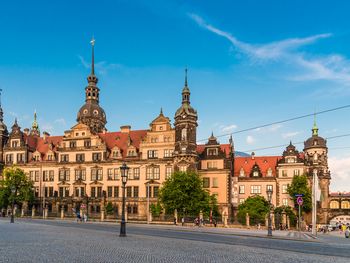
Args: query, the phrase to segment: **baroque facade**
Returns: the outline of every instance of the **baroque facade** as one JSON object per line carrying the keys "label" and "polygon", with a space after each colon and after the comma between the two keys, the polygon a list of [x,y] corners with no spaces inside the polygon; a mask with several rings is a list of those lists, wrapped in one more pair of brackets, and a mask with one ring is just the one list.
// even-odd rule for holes
{"label": "baroque facade", "polygon": [[0,105],[0,162],[6,167],[16,165],[24,170],[30,179],[34,182],[36,203],[33,209],[39,210],[46,206],[48,213],[70,213],[72,209],[84,207],[90,215],[104,214],[105,206],[109,201],[113,204],[116,214],[120,216],[122,199],[120,167],[124,161],[130,167],[128,184],[126,190],[128,219],[147,219],[148,204],[157,202],[158,192],[163,182],[175,171],[196,171],[202,176],[204,188],[217,196],[220,211],[223,216],[229,216],[233,220],[239,204],[251,195],[261,195],[267,197],[266,192],[269,188],[273,190],[272,204],[276,206],[294,206],[287,192],[287,188],[293,177],[304,174],[308,175],[311,187],[313,171],[317,170],[321,191],[321,200],[319,204],[319,222],[326,222],[330,220],[330,209],[341,209],[335,205],[335,197],[329,194],[330,174],[328,167],[328,151],[325,139],[319,136],[316,122],[312,130],[312,136],[304,142],[304,152],[299,152],[291,142],[281,156],[249,156],[243,157],[235,156],[234,146],[232,135],[227,144],[220,144],[212,133],[206,144],[197,145],[198,114],[191,104],[191,94],[188,84],[186,72],[181,104],[174,117],[174,123],[160,111],[159,115],[151,122],[149,128],[144,130],[132,130],[129,125],[121,126],[120,131],[112,132],[106,130],[107,119],[106,114],[100,104],[100,90],[97,85],[98,79],[94,70],[94,44],[92,50],[92,63],[91,72],[87,79],[88,84],[85,90],[85,102],[78,112],[76,124],[61,136],[52,136],[45,132],[41,134],[35,113],[31,129],[22,130],[16,119],[9,133],[3,121],[3,112]]}

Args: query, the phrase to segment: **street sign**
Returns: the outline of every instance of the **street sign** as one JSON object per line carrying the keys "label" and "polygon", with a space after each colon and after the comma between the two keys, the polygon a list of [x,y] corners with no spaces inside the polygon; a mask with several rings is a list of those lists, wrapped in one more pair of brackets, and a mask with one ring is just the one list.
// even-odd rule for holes
{"label": "street sign", "polygon": [[300,195],[298,198],[297,196],[297,204],[300,206],[304,205],[303,204],[303,199]]}
{"label": "street sign", "polygon": [[304,197],[304,194],[295,194],[295,197]]}

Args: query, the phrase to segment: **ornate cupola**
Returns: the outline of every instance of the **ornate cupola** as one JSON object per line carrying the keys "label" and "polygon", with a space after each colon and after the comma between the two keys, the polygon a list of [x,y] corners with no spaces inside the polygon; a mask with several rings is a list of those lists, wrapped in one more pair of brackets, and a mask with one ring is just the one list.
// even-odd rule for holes
{"label": "ornate cupola", "polygon": [[86,95],[85,103],[78,112],[77,121],[86,125],[90,127],[91,132],[98,133],[102,132],[106,130],[105,126],[107,122],[106,117],[105,111],[100,107],[99,102],[99,95],[100,89],[97,87],[98,79],[95,74],[94,65],[94,49],[95,41],[93,38],[90,42],[92,46],[92,55],[91,72],[87,79],[89,85],[85,89],[85,97]]}
{"label": "ornate cupola", "polygon": [[182,91],[182,104],[180,108],[176,111],[175,118],[175,150],[174,154],[178,157],[184,157],[180,159],[184,159],[189,160],[193,163],[188,165],[194,167],[196,162],[197,154],[196,150],[197,146],[196,141],[196,130],[198,125],[197,121],[198,119],[197,111],[190,105],[190,90],[188,86],[187,73],[187,68],[185,71],[185,82],[184,87]]}
{"label": "ornate cupola", "polygon": [[39,136],[40,136],[39,123],[38,125],[37,118],[37,114],[35,110],[34,115],[34,119],[32,123],[32,127],[30,133],[30,135]]}

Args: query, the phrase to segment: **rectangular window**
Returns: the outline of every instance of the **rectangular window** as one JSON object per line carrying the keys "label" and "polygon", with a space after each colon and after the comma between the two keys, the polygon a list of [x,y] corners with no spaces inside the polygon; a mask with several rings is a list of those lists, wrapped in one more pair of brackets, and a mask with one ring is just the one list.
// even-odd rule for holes
{"label": "rectangular window", "polygon": [[171,166],[167,166],[166,169],[166,179],[169,179],[171,177],[173,172],[173,168]]}
{"label": "rectangular window", "polygon": [[300,170],[299,169],[295,169],[294,172],[294,176],[299,176],[300,174]]}
{"label": "rectangular window", "polygon": [[245,186],[244,185],[240,185],[239,188],[239,194],[245,194]]}
{"label": "rectangular window", "polygon": [[283,206],[288,206],[289,205],[288,202],[289,204],[288,200],[289,199],[284,199],[282,200]]}
{"label": "rectangular window", "polygon": [[139,180],[140,178],[140,168],[134,168],[133,171],[133,179],[135,180]]}
{"label": "rectangular window", "polygon": [[53,192],[54,188],[53,187],[49,187],[49,193],[48,191],[49,197],[53,197],[54,195],[54,190]]}
{"label": "rectangular window", "polygon": [[97,197],[102,197],[102,187],[97,187]]}
{"label": "rectangular window", "polygon": [[245,199],[239,199],[239,204],[241,204],[245,202]]}
{"label": "rectangular window", "polygon": [[91,197],[96,197],[96,187],[91,187]]}
{"label": "rectangular window", "polygon": [[285,177],[287,176],[287,171],[286,170],[282,170],[282,176]]}
{"label": "rectangular window", "polygon": [[209,156],[216,156],[217,154],[217,149],[208,149],[207,152]]}
{"label": "rectangular window", "polygon": [[54,180],[54,170],[50,170],[49,173],[49,181],[53,182]]}
{"label": "rectangular window", "polygon": [[208,178],[204,177],[203,180],[203,188],[210,188],[210,178]]}
{"label": "rectangular window", "polygon": [[34,175],[35,171],[30,171],[29,173],[29,177],[30,181],[32,181],[33,183],[34,179]]}
{"label": "rectangular window", "polygon": [[76,154],[76,162],[84,162],[85,160],[85,154]]}
{"label": "rectangular window", "polygon": [[60,169],[59,172],[59,181],[70,181],[70,170],[68,169]]}
{"label": "rectangular window", "polygon": [[111,168],[107,170],[107,180],[113,180],[113,172],[114,174],[113,168],[112,170]]}
{"label": "rectangular window", "polygon": [[156,150],[149,150],[148,153],[148,158],[151,159],[158,158],[158,151]]}
{"label": "rectangular window", "polygon": [[160,178],[160,168],[158,167],[147,167],[146,172],[146,180],[150,180],[154,179],[155,180],[159,180]]}
{"label": "rectangular window", "polygon": [[76,145],[76,141],[71,141],[70,144],[70,148],[76,148],[77,144]]}
{"label": "rectangular window", "polygon": [[119,197],[119,188],[120,187],[116,186],[114,188],[114,197],[117,198]]}
{"label": "rectangular window", "polygon": [[208,161],[207,164],[207,168],[210,169],[216,169],[217,167],[217,161]]}
{"label": "rectangular window", "polygon": [[132,198],[132,187],[128,186],[130,187],[126,187],[126,196],[130,198],[131,196]]}
{"label": "rectangular window", "polygon": [[45,182],[49,181],[49,171],[45,170],[43,172],[43,181]]}
{"label": "rectangular window", "polygon": [[219,187],[218,178],[213,178],[213,183],[212,187],[214,188],[218,188]]}
{"label": "rectangular window", "polygon": [[113,187],[109,186],[107,188],[107,194],[108,198],[109,198],[113,197]]}
{"label": "rectangular window", "polygon": [[84,169],[78,169],[76,170],[75,171],[75,180],[78,181],[80,180],[85,181],[86,179],[86,170]]}
{"label": "rectangular window", "polygon": [[39,182],[40,178],[39,173],[39,171],[35,171],[35,182]]}
{"label": "rectangular window", "polygon": [[251,186],[251,194],[261,194],[261,186],[253,186],[255,185]]}
{"label": "rectangular window", "polygon": [[134,190],[134,194],[133,197],[138,198],[139,196],[139,187],[135,186],[133,190]]}
{"label": "rectangular window", "polygon": [[273,185],[267,185],[266,188],[267,191],[273,191]]}
{"label": "rectangular window", "polygon": [[154,186],[153,189],[153,196],[154,198],[158,198],[159,191],[159,187],[158,186]]}
{"label": "rectangular window", "polygon": [[69,162],[69,155],[67,154],[61,154],[60,157],[60,161],[66,163],[64,162]]}
{"label": "rectangular window", "polygon": [[287,194],[288,192],[288,185],[282,185],[282,192],[283,194]]}
{"label": "rectangular window", "polygon": [[13,162],[13,154],[7,154],[6,157],[6,163],[8,164],[12,164]]}
{"label": "rectangular window", "polygon": [[64,187],[59,187],[59,197],[64,197]]}
{"label": "rectangular window", "polygon": [[18,155],[17,153],[17,163],[24,163],[25,161],[25,157],[24,159],[25,155],[23,153],[19,153]]}
{"label": "rectangular window", "polygon": [[100,168],[92,168],[91,171],[91,180],[94,181],[102,181],[103,177],[103,170]]}
{"label": "rectangular window", "polygon": [[167,149],[165,150],[164,151],[164,158],[169,158],[173,156],[173,150],[171,149]]}
{"label": "rectangular window", "polygon": [[97,162],[102,160],[102,153],[93,153],[92,156],[93,161]]}
{"label": "rectangular window", "polygon": [[85,140],[84,143],[84,147],[86,148],[90,148],[91,146],[91,141],[89,140]]}
{"label": "rectangular window", "polygon": [[65,197],[69,197],[70,195],[69,187],[64,187],[64,191]]}

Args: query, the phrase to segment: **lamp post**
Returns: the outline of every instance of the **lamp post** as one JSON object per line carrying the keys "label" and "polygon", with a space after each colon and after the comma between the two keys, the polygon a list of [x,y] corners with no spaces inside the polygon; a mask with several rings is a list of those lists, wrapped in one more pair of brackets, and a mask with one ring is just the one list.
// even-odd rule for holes
{"label": "lamp post", "polygon": [[271,237],[272,235],[272,230],[271,209],[271,203],[273,190],[270,188],[268,188],[267,191],[267,195],[269,204],[268,225],[268,236]]}
{"label": "lamp post", "polygon": [[10,223],[14,223],[14,210],[15,196],[16,190],[15,186],[12,186],[11,188],[11,192],[13,197],[12,202],[12,207],[11,218]]}
{"label": "lamp post", "polygon": [[122,217],[120,231],[120,237],[126,237],[126,231],[125,212],[125,207],[126,199],[125,195],[126,185],[128,178],[128,174],[129,168],[124,162],[123,165],[119,168],[121,169],[122,185],[123,190],[122,203]]}

